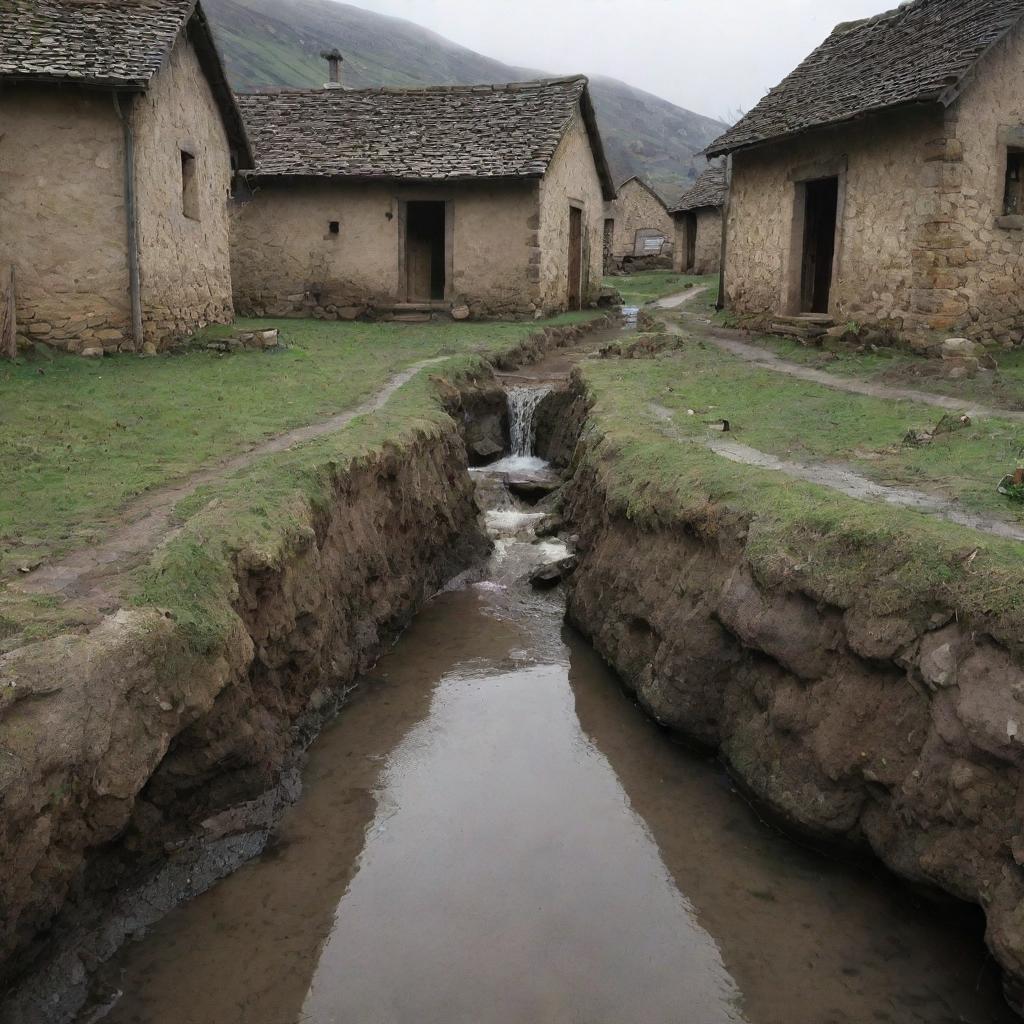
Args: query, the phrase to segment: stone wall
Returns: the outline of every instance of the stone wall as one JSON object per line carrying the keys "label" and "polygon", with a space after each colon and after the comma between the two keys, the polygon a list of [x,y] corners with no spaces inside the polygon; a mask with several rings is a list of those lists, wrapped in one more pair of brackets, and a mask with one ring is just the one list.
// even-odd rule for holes
{"label": "stone wall", "polygon": [[539,262],[540,302],[545,313],[552,313],[565,308],[568,300],[568,259],[570,220],[569,209],[572,204],[583,209],[583,304],[595,301],[601,286],[603,270],[604,197],[600,179],[582,116],[579,112],[556,152],[540,190]]}
{"label": "stone wall", "polygon": [[926,311],[933,327],[985,341],[1019,345],[1024,339],[1024,218],[1002,218],[1008,140],[1020,148],[1024,143],[1024,34],[1019,29],[990,51],[958,103],[948,110],[944,134],[933,148],[935,192],[932,205],[935,212],[918,255],[922,286],[931,290]]}
{"label": "stone wall", "polygon": [[796,228],[798,181],[840,173],[846,178],[840,194],[840,223],[830,309],[838,320],[875,321],[897,319],[910,328],[918,324],[914,253],[922,227],[931,217],[934,190],[929,184],[929,144],[942,134],[942,119],[937,107],[880,115],[855,126],[811,133],[789,142],[735,154],[729,212],[726,288],[727,306],[740,313],[796,312],[790,301],[791,282],[799,279],[803,240]]}
{"label": "stone wall", "polygon": [[110,94],[43,85],[0,85],[0,266],[16,268],[18,329],[22,344],[37,340],[62,349],[81,347],[82,339],[116,346],[130,323],[123,173],[123,135]]}
{"label": "stone wall", "polygon": [[885,321],[910,338],[955,334],[1006,346],[1024,342],[1024,217],[1003,217],[1007,146],[1024,148],[1024,34],[1018,29],[986,55],[958,101],[947,110],[938,107],[879,115],[856,127],[820,132],[787,143],[735,155],[725,291],[729,305],[739,313],[792,312],[792,279],[799,270],[799,244],[794,235],[795,176],[807,165],[844,165],[846,178],[831,310],[838,320]]}
{"label": "stone wall", "polygon": [[661,255],[671,255],[674,238],[673,221],[664,204],[637,180],[631,179],[620,188],[617,199],[607,204],[606,215],[615,221],[611,250],[611,264],[613,268],[620,268],[626,259],[638,255],[636,247],[636,235],[639,230],[653,230],[662,233],[666,239],[666,246]]}
{"label": "stone wall", "polygon": [[[401,202],[419,200],[450,202],[451,276],[448,298],[455,305],[466,303],[475,315],[530,315],[537,309],[538,223],[537,189],[535,183],[467,184],[412,186],[347,182],[262,182],[255,185],[252,200],[236,205],[233,216],[232,257],[235,297],[240,311],[253,314],[338,316],[337,310],[352,311],[391,306],[407,300],[401,276]],[[330,222],[338,222],[338,234],[331,234]]]}
{"label": "stone wall", "polygon": [[[228,201],[232,179],[230,144],[216,100],[192,47],[181,38],[145,96],[136,104],[136,178],[143,317],[146,340],[163,346],[211,322],[227,322],[233,318],[230,265]],[[192,217],[185,216],[182,191],[182,150],[195,157],[195,206]]]}
{"label": "stone wall", "polygon": [[[675,234],[674,268],[677,272],[704,275],[719,273],[721,263],[721,249],[722,215],[720,208],[709,207],[691,211],[693,222],[687,214],[678,214],[673,217]],[[696,233],[694,262],[692,267],[686,265],[689,231],[692,222]]]}

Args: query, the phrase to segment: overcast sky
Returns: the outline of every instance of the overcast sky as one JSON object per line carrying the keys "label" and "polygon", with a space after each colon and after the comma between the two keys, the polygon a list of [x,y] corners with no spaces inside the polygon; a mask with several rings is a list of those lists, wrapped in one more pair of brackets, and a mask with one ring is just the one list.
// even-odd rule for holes
{"label": "overcast sky", "polygon": [[358,6],[411,20],[483,54],[514,65],[534,67],[557,74],[578,72],[597,73],[616,77],[700,113],[719,117],[751,106],[826,36],[836,23],[878,13],[897,5],[894,0],[657,0],[349,0]]}

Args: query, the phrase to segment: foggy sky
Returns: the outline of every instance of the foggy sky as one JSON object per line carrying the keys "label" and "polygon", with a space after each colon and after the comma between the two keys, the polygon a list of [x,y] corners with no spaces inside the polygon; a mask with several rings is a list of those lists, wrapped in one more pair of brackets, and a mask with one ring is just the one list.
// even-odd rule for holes
{"label": "foggy sky", "polygon": [[644,0],[348,0],[357,6],[414,21],[482,54],[510,64],[536,68],[555,74],[583,72],[613,76],[702,114],[724,118],[747,109],[800,62],[837,23],[876,14],[897,5],[895,0]]}

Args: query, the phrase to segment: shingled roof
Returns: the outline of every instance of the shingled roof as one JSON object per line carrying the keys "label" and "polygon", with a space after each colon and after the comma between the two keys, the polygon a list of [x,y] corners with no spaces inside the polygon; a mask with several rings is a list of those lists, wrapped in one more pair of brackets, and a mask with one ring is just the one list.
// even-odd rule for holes
{"label": "shingled roof", "polygon": [[1024,0],[915,0],[899,8],[866,20],[842,24],[801,65],[736,124],[707,148],[708,156],[715,156],[819,127],[841,123],[883,109],[915,103],[952,103],[981,56],[1024,17]]}
{"label": "shingled roof", "polygon": [[423,182],[493,179],[542,178],[580,105],[606,199],[615,195],[585,77],[575,77],[501,85],[443,86],[402,89],[280,91],[239,96],[239,102],[256,154],[254,177],[337,177],[362,180],[395,179]]}
{"label": "shingled roof", "polygon": [[669,209],[669,213],[683,213],[704,208],[717,208],[724,205],[727,188],[725,167],[719,164],[713,164],[704,170],[689,190]]}
{"label": "shingled roof", "polygon": [[165,62],[182,31],[187,31],[220,107],[226,127],[243,161],[251,165],[251,153],[241,118],[208,22],[198,0],[0,0],[0,81],[40,81],[128,91],[145,91]]}

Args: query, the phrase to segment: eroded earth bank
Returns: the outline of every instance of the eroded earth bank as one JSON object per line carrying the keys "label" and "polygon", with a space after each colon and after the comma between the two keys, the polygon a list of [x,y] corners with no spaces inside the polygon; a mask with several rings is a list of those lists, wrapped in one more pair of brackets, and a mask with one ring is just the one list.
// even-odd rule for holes
{"label": "eroded earth bank", "polygon": [[[934,594],[902,609],[888,588],[818,587],[808,538],[766,556],[756,517],[690,492],[683,502],[635,462],[607,392],[571,364],[598,343],[573,332],[550,336],[489,368],[477,363],[427,378],[433,411],[396,438],[317,471],[316,499],[297,503],[279,529],[233,551],[226,617],[186,631],[187,608],[120,611],[95,632],[27,647],[4,658],[4,747],[14,751],[4,786],[8,981],[20,980],[5,1006],[6,1022],[73,1020],[139,1024],[521,1021],[658,1024],[1009,1021],[998,972],[982,941],[983,929],[1017,1007],[1024,973],[1017,830],[1019,652],[1008,620],[979,617]],[[765,809],[791,830],[832,849],[826,857],[762,823]],[[534,416],[526,430],[509,420],[508,390],[538,391],[510,404]],[[916,889],[856,862],[868,850]],[[213,526],[201,517],[187,527],[201,548]],[[580,347],[524,367],[566,341]]]}

